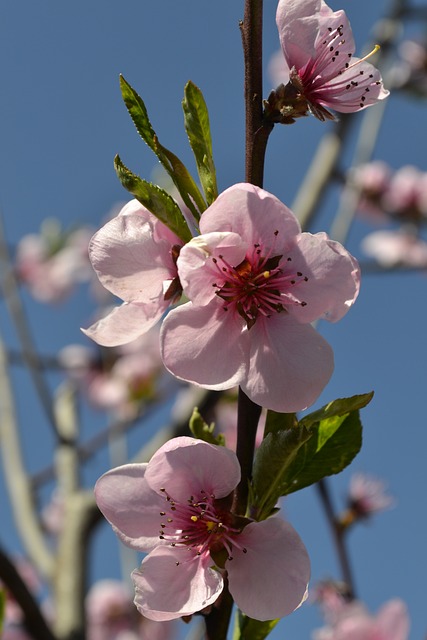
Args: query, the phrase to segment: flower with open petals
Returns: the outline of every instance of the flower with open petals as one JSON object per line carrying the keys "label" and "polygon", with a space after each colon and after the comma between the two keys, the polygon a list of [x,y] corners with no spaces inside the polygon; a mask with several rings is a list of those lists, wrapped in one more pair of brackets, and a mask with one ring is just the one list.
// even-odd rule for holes
{"label": "flower with open petals", "polygon": [[376,616],[372,616],[360,602],[354,601],[344,605],[339,614],[331,624],[315,631],[312,640],[408,640],[409,634],[409,621],[406,604],[398,598],[387,602],[381,607]]}
{"label": "flower with open petals", "polygon": [[276,516],[254,523],[231,512],[232,494],[240,479],[240,468],[236,455],[230,450],[187,437],[179,437],[169,441],[156,452],[148,464],[129,464],[113,469],[102,476],[96,483],[95,496],[99,507],[121,540],[135,549],[148,552],[139,569],[132,573],[136,591],[135,603],[140,613],[152,620],[163,621],[193,614],[213,604],[222,593],[226,571],[230,592],[239,608],[250,617],[261,620],[279,618],[294,611],[306,598],[310,569],[309,559],[303,543],[292,526]]}
{"label": "flower with open petals", "polygon": [[288,84],[285,88],[294,108],[293,117],[304,115],[309,111],[321,120],[335,119],[328,109],[344,113],[357,111],[386,97],[390,93],[383,86],[380,72],[364,58],[354,58],[355,46],[349,22],[343,10],[335,12],[322,0],[279,0],[276,17],[282,49],[288,70]]}
{"label": "flower with open petals", "polygon": [[175,376],[209,389],[222,390],[238,385],[257,404],[281,412],[292,412],[304,409],[315,401],[331,376],[333,369],[333,354],[329,345],[310,324],[321,317],[334,322],[343,317],[356,298],[359,290],[360,276],[357,262],[339,243],[332,241],[323,233],[303,233],[294,214],[272,194],[250,184],[238,184],[226,189],[202,215],[200,221],[201,235],[193,239],[182,248],[177,263],[180,281],[189,302],[170,311],[163,323],[160,337],[163,360],[166,366]]}
{"label": "flower with open petals", "polygon": [[120,212],[117,216],[105,224],[93,237],[89,246],[89,255],[93,266],[103,286],[124,301],[122,305],[113,309],[108,315],[83,332],[102,346],[116,346],[132,341],[150,329],[159,320],[166,309],[180,292],[177,278],[176,257],[182,242],[174,233],[136,200],[131,200]]}

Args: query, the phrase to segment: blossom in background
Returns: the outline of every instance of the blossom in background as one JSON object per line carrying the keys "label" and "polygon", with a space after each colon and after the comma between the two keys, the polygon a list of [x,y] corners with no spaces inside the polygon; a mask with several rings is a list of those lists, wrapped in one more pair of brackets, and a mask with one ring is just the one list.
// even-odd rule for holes
{"label": "blossom in background", "polygon": [[386,485],[382,480],[363,473],[356,473],[352,475],[349,486],[347,501],[349,510],[353,511],[356,517],[361,518],[365,518],[373,514],[389,508],[394,505],[394,498],[386,493]]}
{"label": "blossom in background", "polygon": [[71,231],[64,232],[61,228],[59,222],[53,219],[44,221],[40,234],[29,234],[24,236],[18,244],[15,257],[15,268],[20,281],[26,285],[33,297],[41,302],[51,303],[62,301],[74,288],[77,284],[90,281],[93,275],[87,253],[88,244],[93,231],[86,227],[81,227]]}
{"label": "blossom in background", "polygon": [[279,517],[272,517],[261,522],[252,522],[231,513],[232,493],[240,479],[240,468],[236,455],[230,450],[187,437],[179,437],[169,441],[156,452],[148,464],[129,464],[113,469],[102,476],[96,483],[95,494],[99,508],[124,543],[138,550],[148,552],[139,569],[132,573],[136,591],[135,603],[140,613],[152,620],[163,621],[190,615],[207,607],[217,600],[223,589],[225,571],[228,577],[229,589],[238,607],[250,617],[262,620],[278,618],[290,613],[306,599],[310,568],[309,559],[303,543],[294,529]]}
{"label": "blossom in background", "polygon": [[317,630],[313,633],[313,640],[408,640],[409,634],[409,620],[406,605],[400,599],[394,599],[383,605],[375,616],[371,615],[366,609],[362,603],[355,601],[345,604],[335,617],[327,626]]}
{"label": "blossom in background", "polygon": [[348,177],[349,184],[355,188],[359,196],[358,208],[361,212],[369,214],[370,220],[376,220],[380,222],[384,222],[390,219],[405,223],[409,223],[417,225],[427,220],[427,173],[411,165],[406,165],[394,171],[383,161],[374,161],[359,166],[351,170]]}
{"label": "blossom in background", "polygon": [[394,64],[389,73],[390,80],[393,86],[399,89],[407,91],[421,97],[426,97],[427,93],[427,43],[425,37],[422,36],[418,39],[406,39],[401,42],[398,48],[399,59]]}
{"label": "blossom in background", "polygon": [[[349,21],[342,10],[334,12],[323,0],[279,0],[276,18],[285,63],[277,81],[285,85],[284,103],[285,109],[282,115],[286,115],[286,96],[291,99],[291,104],[296,111],[289,114],[295,117],[306,114],[308,110],[321,120],[335,119],[328,109],[344,113],[358,111],[385,98],[389,93],[383,86],[380,72],[364,58],[354,58],[355,46]],[[275,63],[272,69],[277,69],[279,65]]]}
{"label": "blossom in background", "polygon": [[87,620],[87,629],[86,634],[88,640],[168,640],[172,638],[173,627],[171,622],[155,622],[142,617],[133,606],[133,596],[125,584],[117,580],[106,579],[96,582],[90,589],[85,600],[85,605]]}
{"label": "blossom in background", "polygon": [[390,268],[398,266],[427,269],[427,242],[417,236],[415,233],[402,229],[397,231],[391,230],[386,230],[378,231],[368,234],[363,240],[361,244],[362,251],[368,256],[375,259],[378,264],[386,268]]}
{"label": "blossom in background", "polygon": [[182,247],[177,263],[180,281],[189,302],[170,311],[163,323],[160,336],[162,356],[165,366],[177,377],[210,389],[223,390],[239,385],[248,396],[259,405],[282,412],[301,411],[314,402],[328,381],[333,371],[333,354],[329,345],[310,324],[321,317],[333,322],[343,317],[358,296],[360,276],[358,263],[340,244],[331,240],[323,233],[314,234],[303,233],[293,213],[273,195],[251,184],[237,184],[225,190],[200,218],[200,235]]}
{"label": "blossom in background", "polygon": [[100,281],[106,289],[124,301],[122,305],[113,309],[108,315],[82,331],[99,344],[106,346],[117,346],[134,340],[156,324],[164,312],[180,293],[176,267],[176,257],[182,242],[175,234],[136,200],[131,200],[120,212],[117,216],[105,224],[93,237],[89,246],[89,257]]}
{"label": "blossom in background", "polygon": [[59,361],[62,366],[75,381],[92,406],[100,410],[112,412],[118,419],[132,419],[138,414],[144,402],[152,400],[158,392],[158,384],[160,376],[164,377],[165,373],[160,356],[159,345],[159,327],[155,326],[133,341],[109,350],[104,350],[97,353],[83,345],[69,345],[61,350],[58,356]]}

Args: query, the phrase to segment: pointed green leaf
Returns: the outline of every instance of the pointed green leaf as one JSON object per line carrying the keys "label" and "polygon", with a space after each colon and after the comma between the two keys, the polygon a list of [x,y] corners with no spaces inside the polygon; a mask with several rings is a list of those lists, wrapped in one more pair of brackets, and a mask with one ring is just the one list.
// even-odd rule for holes
{"label": "pointed green leaf", "polygon": [[[267,518],[275,507],[279,498],[289,492],[289,478],[295,476],[295,460],[298,456],[299,463],[296,468],[303,468],[305,455],[298,455],[301,449],[305,450],[305,445],[315,435],[305,428],[299,427],[268,433],[257,450],[254,462],[251,495],[252,503],[249,507],[251,517],[260,520]],[[289,471],[292,466],[292,475]]]}
{"label": "pointed green leaf", "polygon": [[[289,469],[288,485],[286,494],[296,491],[313,484],[325,477],[341,472],[345,467],[349,465],[360,450],[362,443],[362,426],[358,411],[353,411],[342,416],[334,416],[321,421],[309,429],[316,434],[307,445],[306,450],[296,457]],[[304,454],[304,459],[299,458]]]}
{"label": "pointed green leaf", "polygon": [[300,421],[300,423],[308,427],[327,418],[337,416],[341,416],[355,410],[363,408],[373,399],[374,392],[370,392],[366,394],[357,395],[347,398],[342,398],[332,401],[320,409],[305,416]]}
{"label": "pointed green leaf", "polygon": [[212,151],[212,144],[208,110],[202,92],[195,84],[190,81],[185,87],[184,94],[183,107],[185,122],[185,126],[191,147],[194,154],[201,184],[204,190],[206,200],[209,206],[215,200],[218,194],[216,179],[216,174]]}
{"label": "pointed green leaf", "polygon": [[156,155],[172,179],[184,202],[197,220],[199,219],[200,215],[206,208],[206,204],[201,193],[187,169],[177,156],[161,145],[149,119],[147,110],[142,99],[134,89],[127,82],[122,75],[120,78],[120,84],[123,99],[136,128],[141,137]]}
{"label": "pointed green leaf", "polygon": [[114,162],[116,172],[124,188],[134,195],[137,200],[162,222],[167,226],[185,243],[191,239],[191,233],[187,225],[180,209],[172,197],[165,191],[159,187],[142,179],[134,174],[123,164],[117,155]]}
{"label": "pointed green leaf", "polygon": [[225,446],[225,439],[221,433],[217,436],[214,435],[215,424],[208,425],[199,412],[197,407],[195,407],[191,416],[189,424],[190,430],[194,437],[214,445]]}
{"label": "pointed green leaf", "polygon": [[268,621],[260,621],[250,618],[239,611],[236,617],[236,624],[233,636],[233,640],[264,640],[278,623],[281,619],[277,619]]}

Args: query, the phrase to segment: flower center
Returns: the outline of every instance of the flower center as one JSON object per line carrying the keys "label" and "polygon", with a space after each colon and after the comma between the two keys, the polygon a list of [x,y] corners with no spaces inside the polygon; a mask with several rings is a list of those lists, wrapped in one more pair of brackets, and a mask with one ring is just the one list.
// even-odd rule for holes
{"label": "flower center", "polygon": [[[230,309],[236,312],[245,320],[248,330],[253,326],[259,317],[269,318],[274,313],[286,311],[285,306],[298,304],[305,307],[307,303],[295,296],[295,287],[309,280],[303,273],[292,268],[292,258],[274,254],[274,248],[269,250],[256,243],[246,255],[245,259],[236,266],[230,265],[221,254],[216,258],[211,258],[221,278],[212,285],[217,289],[216,294],[226,302],[223,308],[226,312]],[[275,231],[273,236],[277,237],[279,231]]]}
{"label": "flower center", "polygon": [[199,500],[192,496],[184,503],[176,501],[167,493],[166,489],[161,489],[165,496],[166,504],[165,510],[160,513],[161,519],[159,535],[160,539],[169,542],[172,547],[181,547],[193,552],[195,558],[211,552],[217,552],[225,549],[228,555],[228,559],[232,559],[232,547],[239,548],[246,552],[236,541],[241,529],[233,526],[233,517],[230,511],[221,508],[221,500],[216,500],[214,494],[207,494],[203,489]]}

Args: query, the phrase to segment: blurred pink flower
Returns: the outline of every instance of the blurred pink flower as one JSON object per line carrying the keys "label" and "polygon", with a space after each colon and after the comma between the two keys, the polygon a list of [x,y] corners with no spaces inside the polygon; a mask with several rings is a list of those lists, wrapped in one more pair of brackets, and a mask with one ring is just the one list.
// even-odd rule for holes
{"label": "blurred pink flower", "polygon": [[223,591],[225,570],[228,575],[229,589],[237,605],[245,614],[260,620],[272,619],[289,614],[305,600],[309,575],[309,559],[303,543],[293,528],[276,516],[261,522],[251,522],[230,512],[232,493],[240,479],[240,467],[235,453],[224,447],[218,447],[186,436],[171,440],[159,449],[148,464],[129,464],[109,471],[96,482],[95,491],[98,506],[124,544],[148,553],[138,570],[132,574],[136,590],[135,603],[140,613],[153,620],[163,621],[193,614],[214,603]]}
{"label": "blurred pink flower", "polygon": [[408,640],[409,632],[409,620],[406,606],[400,599],[393,599],[382,606],[375,617],[370,615],[362,604],[354,601],[345,605],[334,621],[330,625],[317,630],[313,634],[313,640]]}
{"label": "blurred pink flower", "polygon": [[176,256],[182,243],[180,239],[136,200],[131,200],[117,216],[105,224],[93,237],[89,246],[89,256],[99,279],[106,289],[124,301],[122,305],[113,309],[108,315],[94,324],[83,332],[99,344],[106,346],[117,346],[134,340],[156,324],[164,312],[179,293],[176,266]]}
{"label": "blurred pink flower", "polygon": [[323,0],[279,0],[276,17],[280,40],[287,68],[287,79],[279,80],[285,84],[288,80],[290,93],[295,94],[306,103],[308,109],[320,120],[335,118],[328,110],[330,108],[339,112],[355,112],[384,98],[390,93],[383,86],[380,72],[364,58],[361,59],[354,57],[355,46],[349,21],[342,10],[334,12]]}
{"label": "blurred pink flower", "polygon": [[381,480],[372,476],[362,473],[354,473],[351,478],[349,487],[347,500],[349,508],[359,517],[366,517],[374,513],[382,511],[393,506],[395,502],[394,498],[386,493],[386,484]]}
{"label": "blurred pink flower", "polygon": [[344,316],[357,297],[360,283],[358,262],[338,243],[331,240],[323,233],[314,234],[303,233],[293,213],[273,195],[251,184],[238,184],[226,189],[202,215],[200,221],[201,235],[193,239],[182,248],[177,263],[180,280],[185,294],[190,302],[172,310],[164,320],[160,336],[164,365],[177,377],[210,389],[223,390],[239,385],[252,400],[262,406],[283,412],[301,411],[314,402],[328,381],[333,371],[333,354],[329,345],[310,324],[320,317],[335,322]]}
{"label": "blurred pink flower", "polygon": [[402,229],[398,231],[389,230],[377,231],[367,235],[363,240],[361,244],[362,251],[368,256],[375,259],[382,267],[389,268],[401,265],[414,268],[419,268],[423,269],[427,268],[427,243],[416,235]]}
{"label": "blurred pink flower", "polygon": [[349,182],[357,191],[360,199],[358,207],[361,212],[369,214],[370,218],[374,217],[379,222],[384,222],[388,219],[383,207],[382,200],[389,186],[392,175],[392,171],[388,164],[380,160],[360,165],[352,169],[348,177]]}
{"label": "blurred pink flower", "polygon": [[58,357],[61,364],[70,376],[74,378],[92,406],[100,410],[112,412],[118,419],[132,419],[140,410],[144,401],[152,400],[156,392],[156,384],[160,376],[165,374],[159,350],[159,328],[154,326],[138,338],[124,345],[120,345],[106,353],[97,354],[83,345],[69,345],[61,350]]}
{"label": "blurred pink flower", "polygon": [[90,589],[86,597],[85,603],[87,619],[87,640],[167,640],[172,639],[173,628],[171,622],[154,622],[143,617],[138,613],[133,604],[133,596],[125,584],[117,580],[106,580],[97,581]]}
{"label": "blurred pink flower", "polygon": [[385,209],[395,216],[397,216],[409,221],[418,222],[427,216],[427,174],[416,167],[411,165],[406,165],[395,171],[391,179],[383,198],[383,205]]}
{"label": "blurred pink flower", "polygon": [[46,220],[43,225],[40,234],[30,234],[23,237],[18,244],[15,260],[17,273],[20,279],[28,288],[33,297],[42,302],[52,303],[62,301],[78,283],[91,281],[93,274],[88,257],[87,250],[90,238],[93,233],[91,229],[84,227],[68,232],[62,231],[59,224],[56,220]]}

